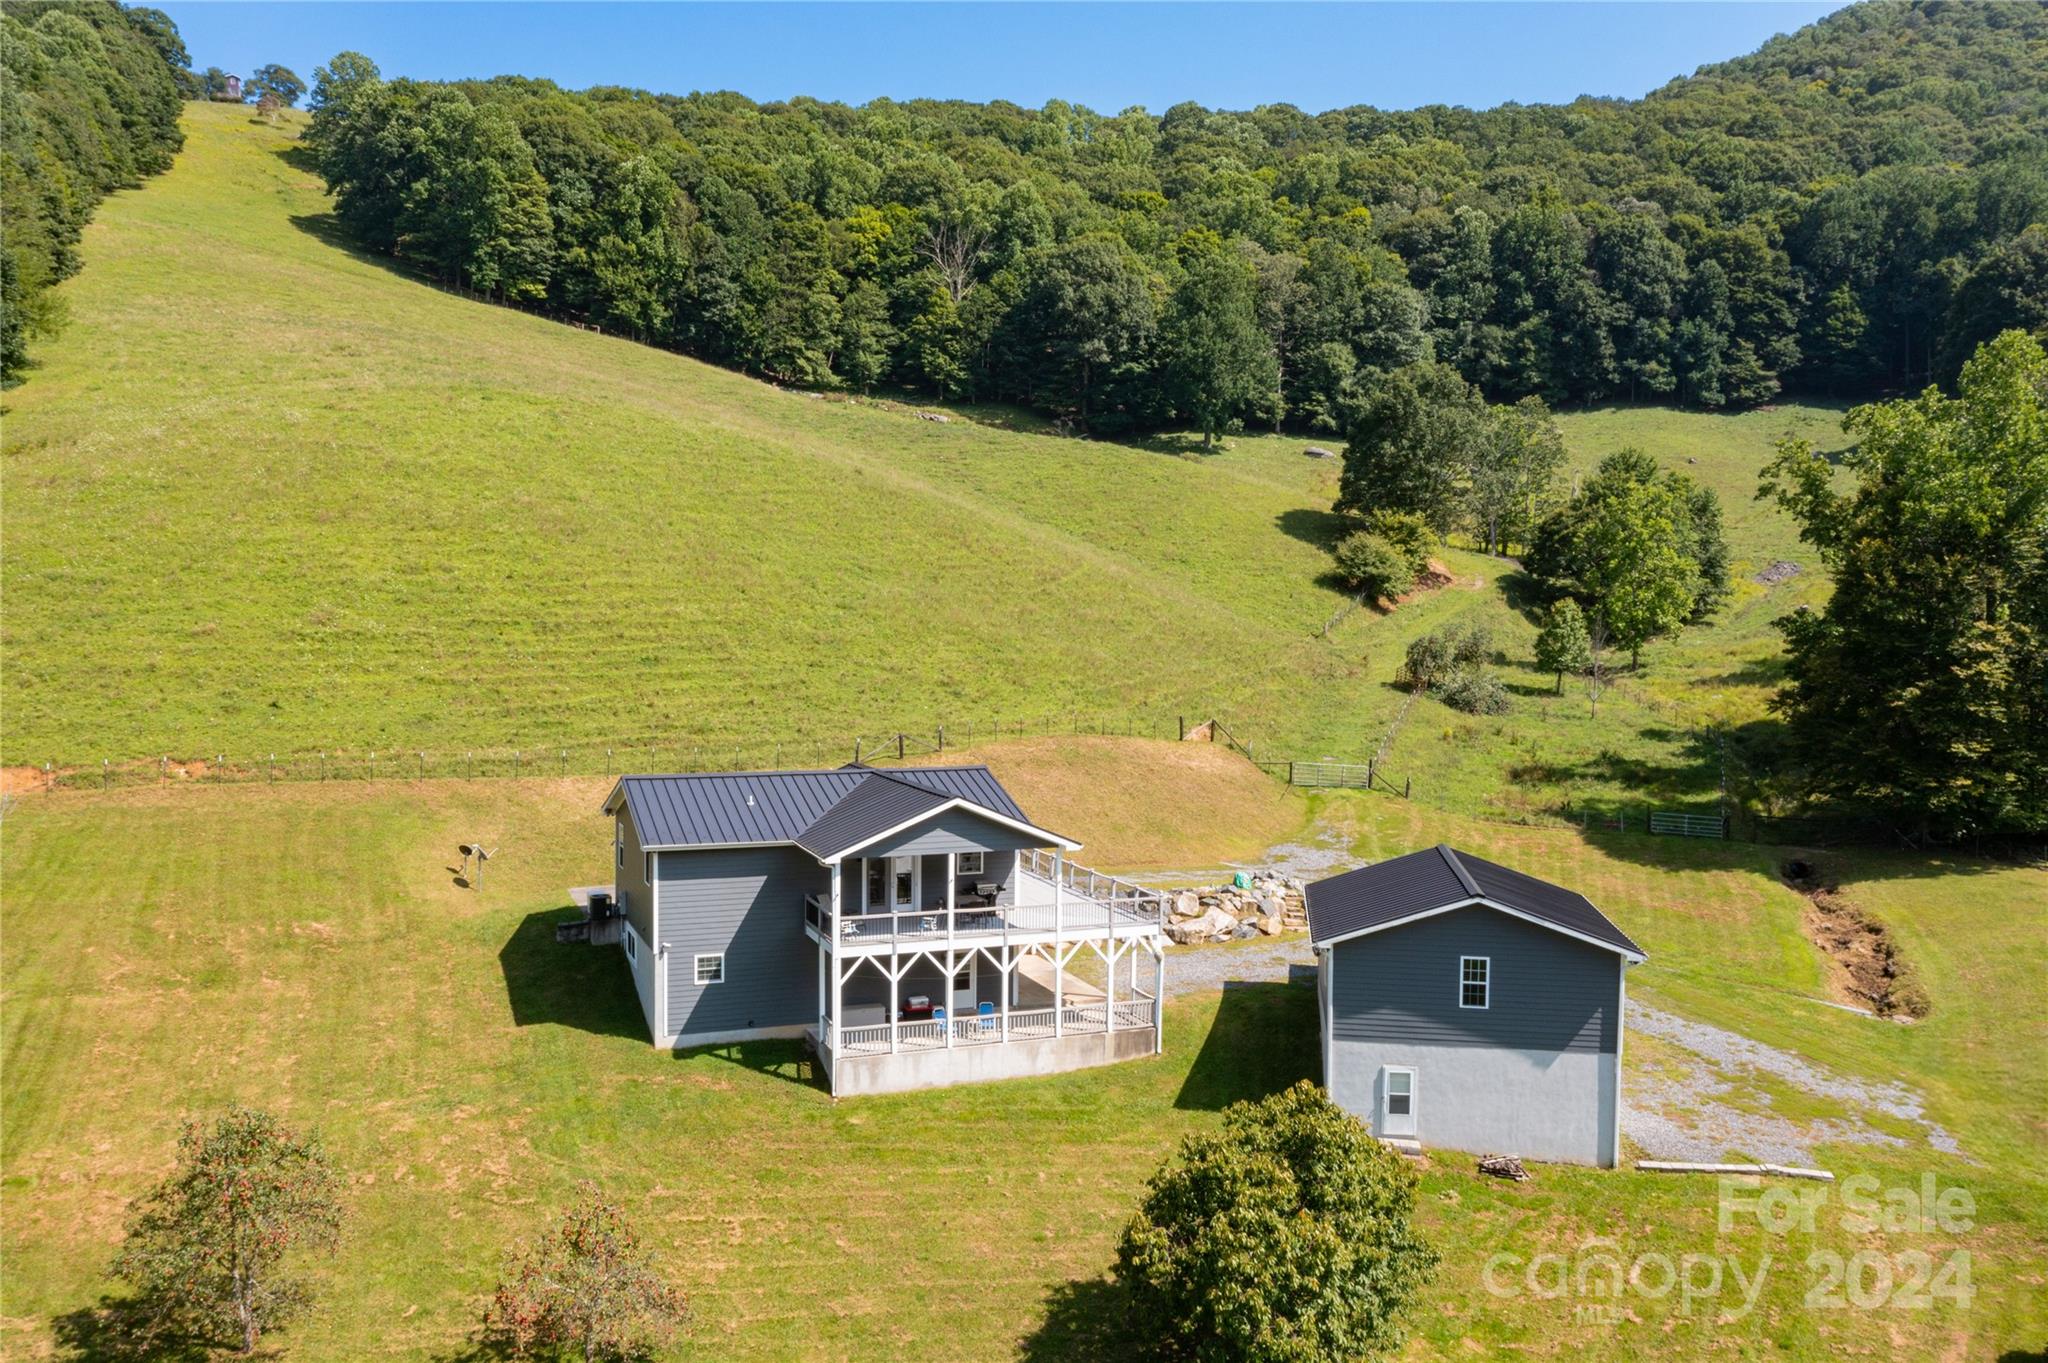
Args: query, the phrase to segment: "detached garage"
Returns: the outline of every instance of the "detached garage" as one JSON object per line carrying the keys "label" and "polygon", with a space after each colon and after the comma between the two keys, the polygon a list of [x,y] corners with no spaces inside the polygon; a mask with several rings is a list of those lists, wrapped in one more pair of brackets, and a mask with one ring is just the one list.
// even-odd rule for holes
{"label": "detached garage", "polygon": [[1626,968],[1647,959],[1640,948],[1582,895],[1441,845],[1311,884],[1306,892],[1311,935],[1318,956],[1324,1083],[1333,1100],[1362,1119],[1385,1141],[1407,1147],[1431,1146],[1612,1167],[1619,1155],[1620,1068]]}

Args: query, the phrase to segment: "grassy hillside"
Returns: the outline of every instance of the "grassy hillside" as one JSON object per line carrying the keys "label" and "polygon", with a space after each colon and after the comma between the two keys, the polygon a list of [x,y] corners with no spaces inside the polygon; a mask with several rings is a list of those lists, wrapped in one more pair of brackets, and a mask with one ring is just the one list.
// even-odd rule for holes
{"label": "grassy hillside", "polygon": [[[1553,701],[1525,661],[1535,627],[1506,604],[1503,563],[1450,550],[1457,584],[1386,615],[1356,610],[1319,637],[1345,601],[1321,579],[1335,471],[1291,438],[1247,437],[1211,457],[1172,437],[1130,445],[1062,440],[968,418],[932,424],[903,408],[790,393],[657,351],[449,295],[345,249],[295,148],[296,124],[269,128],[234,107],[190,105],[181,161],[156,183],[109,200],[86,238],[89,268],[63,288],[76,321],[10,403],[3,437],[6,762],[93,767],[102,760],[374,751],[577,750],[570,769],[599,770],[605,745],[658,742],[661,766],[742,748],[756,764],[808,748],[837,754],[862,732],[1081,716],[1155,726],[1218,711],[1276,755],[1363,757],[1377,749],[1405,698],[1390,682],[1409,638],[1466,612],[1492,619],[1525,704],[1522,715],[1478,724],[1423,702],[1395,741],[1389,763],[1435,803],[1530,818],[1572,799],[1681,798],[1711,786],[1688,728],[1717,709],[1755,714],[1773,652],[1769,615],[1822,584],[1750,590],[1725,622],[1648,651],[1649,675],[1610,694],[1595,720],[1581,695]],[[1741,570],[1797,552],[1787,524],[1747,495],[1771,437],[1826,428],[1831,412],[1788,407],[1731,419],[1634,410],[1571,417],[1567,429],[1582,460],[1635,440],[1723,490]]]}
{"label": "grassy hillside", "polygon": [[[353,1220],[337,1257],[320,1269],[323,1303],[286,1341],[293,1359],[440,1358],[457,1352],[508,1242],[531,1232],[583,1177],[598,1176],[633,1212],[691,1292],[697,1324],[682,1359],[1080,1358],[1125,1356],[1103,1274],[1144,1178],[1182,1133],[1212,1125],[1221,1106],[1314,1070],[1313,991],[1257,984],[1175,1001],[1164,1057],[1076,1075],[836,1104],[803,1081],[795,1049],[775,1043],[670,1057],[648,1048],[624,966],[614,953],[552,942],[563,887],[602,877],[610,834],[595,810],[602,781],[305,784],[31,795],[5,817],[4,1109],[0,1109],[0,1354],[43,1357],[102,1293],[127,1202],[168,1165],[177,1119],[241,1099],[317,1126],[347,1176]],[[1714,1181],[1543,1167],[1527,1185],[1499,1185],[1445,1155],[1427,1173],[1422,1216],[1446,1266],[1417,1316],[1413,1360],[1533,1352],[1593,1358],[1997,1357],[2048,1332],[2036,1275],[2048,1242],[2039,1124],[2048,1056],[2034,994],[2048,880],[2039,870],[1874,859],[1842,864],[1850,890],[1899,926],[1936,1000],[1933,1018],[1910,1030],[1822,1006],[1819,970],[1767,848],[1499,827],[1380,797],[1330,796],[1315,803],[1359,856],[1381,856],[1442,838],[1586,889],[1651,951],[1631,976],[1630,998],[1740,1028],[1851,1075],[1914,1085],[1964,1148],[1827,1146],[1826,1165],[1913,1187],[1924,1172],[1972,1190],[1979,1226],[1963,1236],[1850,1235],[1830,1213],[1814,1235],[1768,1236],[1746,1222],[1717,1232]],[[1635,1297],[1619,1325],[1575,1316],[1576,1299],[1487,1293],[1483,1265],[1494,1250],[1571,1249],[1608,1236],[1621,1254],[1775,1256],[1759,1309]],[[1072,751],[1001,744],[985,754],[1019,787],[1117,756],[1131,802],[1061,814],[1093,849],[1142,844],[1133,806],[1196,826],[1261,788],[1248,771],[1185,764],[1178,750],[1096,742]],[[1807,1308],[1808,1252],[1971,1250],[1976,1304],[1863,1312]],[[453,844],[476,836],[502,848],[480,893],[453,884]]]}

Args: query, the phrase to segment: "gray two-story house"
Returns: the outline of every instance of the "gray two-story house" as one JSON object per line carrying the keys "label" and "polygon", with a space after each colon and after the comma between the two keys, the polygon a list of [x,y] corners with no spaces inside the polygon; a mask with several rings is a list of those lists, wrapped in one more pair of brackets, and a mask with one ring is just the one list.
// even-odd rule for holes
{"label": "gray two-story house", "polygon": [[1160,897],[1067,861],[1080,844],[1033,823],[986,766],[875,767],[853,764],[830,770],[625,776],[603,803],[615,824],[615,899],[624,920],[620,940],[654,1043],[674,1049],[780,1035],[809,1037],[836,1094],[879,1092],[1070,1069],[1158,1051],[1165,969]]}
{"label": "gray two-story house", "polygon": [[1441,845],[1311,884],[1306,897],[1313,945],[1318,957],[1324,1084],[1334,1101],[1368,1121],[1376,1135],[1396,1145],[1423,1145],[1611,1167],[1618,1161],[1625,971],[1646,959],[1641,948],[1580,894]]}

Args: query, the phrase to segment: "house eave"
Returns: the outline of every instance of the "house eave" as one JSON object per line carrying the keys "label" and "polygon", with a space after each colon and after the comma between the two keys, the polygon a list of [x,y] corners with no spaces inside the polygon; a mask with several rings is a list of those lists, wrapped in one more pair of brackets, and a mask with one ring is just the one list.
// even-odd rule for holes
{"label": "house eave", "polygon": [[1469,897],[1347,932],[1311,939],[1311,946],[1318,950],[1330,948],[1347,941],[1406,925],[1448,912],[1471,907],[1485,907],[1618,955],[1629,965],[1641,964],[1647,959],[1646,954],[1565,926],[1554,921],[1481,895]]}

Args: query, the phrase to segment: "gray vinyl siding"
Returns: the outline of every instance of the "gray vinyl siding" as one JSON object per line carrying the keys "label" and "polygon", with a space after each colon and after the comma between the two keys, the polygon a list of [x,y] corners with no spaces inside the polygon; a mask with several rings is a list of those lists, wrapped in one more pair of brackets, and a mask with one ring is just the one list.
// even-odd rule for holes
{"label": "gray vinyl siding", "polygon": [[[817,1004],[817,952],[803,930],[803,895],[828,890],[827,872],[809,855],[791,846],[660,852],[657,869],[662,944],[667,948],[667,1035],[687,1035],[795,1025],[815,1019]],[[698,987],[694,977],[694,957],[708,952],[726,955],[722,982]]]}
{"label": "gray vinyl siding", "polygon": [[624,851],[623,866],[617,863],[615,851],[614,890],[617,901],[643,942],[653,941],[653,898],[646,875],[647,860],[629,807],[621,801],[618,813],[618,826],[624,832]]}
{"label": "gray vinyl siding", "polygon": [[[1341,942],[1334,947],[1331,1034],[1335,1041],[1380,1041],[1455,1046],[1479,1046],[1531,1051],[1615,1053],[1620,984],[1616,954],[1492,909],[1473,905]],[[1490,958],[1490,1006],[1484,1009],[1460,1008],[1458,987],[1461,956]]]}
{"label": "gray vinyl siding", "polygon": [[965,809],[951,809],[943,812],[887,839],[859,849],[858,856],[872,857],[984,850],[1011,852],[1040,845],[1043,838],[1008,828]]}

